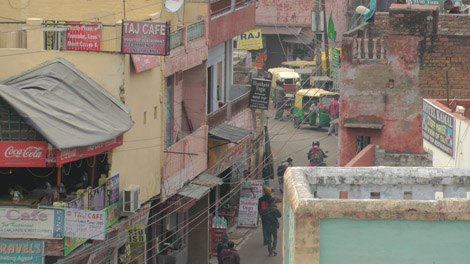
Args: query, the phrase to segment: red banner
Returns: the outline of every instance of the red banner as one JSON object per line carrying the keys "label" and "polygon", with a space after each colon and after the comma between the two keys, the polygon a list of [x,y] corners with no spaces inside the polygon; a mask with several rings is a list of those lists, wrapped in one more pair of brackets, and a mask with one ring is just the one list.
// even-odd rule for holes
{"label": "red banner", "polygon": [[48,148],[48,143],[44,141],[0,141],[0,147],[1,151],[0,158],[0,167],[46,167],[46,156]]}
{"label": "red banner", "polygon": [[149,55],[143,55],[131,54],[131,55],[136,73],[139,73],[150,69],[155,68],[160,66],[157,56]]}
{"label": "red banner", "polygon": [[66,32],[66,50],[88,50],[99,51],[100,47],[102,31],[102,22],[89,22],[71,21],[67,21],[67,24],[78,24],[76,25],[68,25]]}
{"label": "red banner", "polygon": [[106,142],[94,145],[83,147],[66,149],[61,151],[53,149],[53,151],[56,157],[56,162],[57,166],[61,166],[63,164],[93,156],[94,156],[122,145],[123,140],[123,136],[121,135],[113,139]]}

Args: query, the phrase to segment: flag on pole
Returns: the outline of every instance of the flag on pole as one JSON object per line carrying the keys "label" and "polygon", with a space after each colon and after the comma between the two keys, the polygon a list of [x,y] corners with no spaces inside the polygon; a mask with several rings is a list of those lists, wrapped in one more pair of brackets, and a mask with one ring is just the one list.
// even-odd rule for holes
{"label": "flag on pole", "polygon": [[329,21],[328,24],[327,35],[330,40],[334,42],[336,41],[336,31],[335,29],[333,20],[332,15],[332,11],[330,11]]}

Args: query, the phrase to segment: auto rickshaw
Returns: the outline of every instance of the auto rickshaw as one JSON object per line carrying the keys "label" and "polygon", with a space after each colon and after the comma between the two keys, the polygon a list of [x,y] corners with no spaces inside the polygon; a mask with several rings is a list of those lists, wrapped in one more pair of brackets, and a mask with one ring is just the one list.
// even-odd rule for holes
{"label": "auto rickshaw", "polygon": [[272,68],[267,71],[271,74],[271,99],[274,99],[274,92],[276,85],[276,81],[279,80],[283,82],[283,88],[287,95],[288,94],[293,94],[297,90],[296,85],[296,84],[300,79],[300,77],[298,73],[294,72],[294,69],[284,68]]}
{"label": "auto rickshaw", "polygon": [[294,116],[293,120],[295,128],[299,128],[303,124],[308,124],[315,127],[320,128],[329,126],[330,122],[330,118],[328,112],[330,103],[332,100],[334,95],[338,95],[338,93],[327,91],[322,89],[314,88],[308,89],[302,89],[296,92],[295,97],[293,114]]}

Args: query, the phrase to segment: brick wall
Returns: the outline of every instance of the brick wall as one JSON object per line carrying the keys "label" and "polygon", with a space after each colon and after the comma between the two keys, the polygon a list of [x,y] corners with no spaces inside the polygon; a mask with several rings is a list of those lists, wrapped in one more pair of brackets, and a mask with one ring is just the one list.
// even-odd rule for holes
{"label": "brick wall", "polygon": [[414,154],[392,153],[388,153],[383,149],[382,149],[377,146],[375,150],[375,166],[390,166],[413,167],[433,167],[432,160],[432,154]]}

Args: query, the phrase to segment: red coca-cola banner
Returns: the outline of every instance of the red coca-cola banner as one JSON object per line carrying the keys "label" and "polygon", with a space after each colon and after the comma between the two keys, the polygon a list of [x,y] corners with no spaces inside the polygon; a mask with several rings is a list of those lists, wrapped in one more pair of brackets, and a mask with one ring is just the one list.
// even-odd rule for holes
{"label": "red coca-cola banner", "polygon": [[0,149],[2,154],[0,156],[0,167],[46,167],[46,156],[48,148],[48,143],[44,141],[0,141]]}
{"label": "red coca-cola banner", "polygon": [[53,149],[53,151],[56,158],[56,165],[59,166],[66,163],[89,157],[94,156],[122,145],[123,138],[122,134],[114,139],[110,140],[106,142],[94,145],[83,147],[66,149],[61,151]]}

